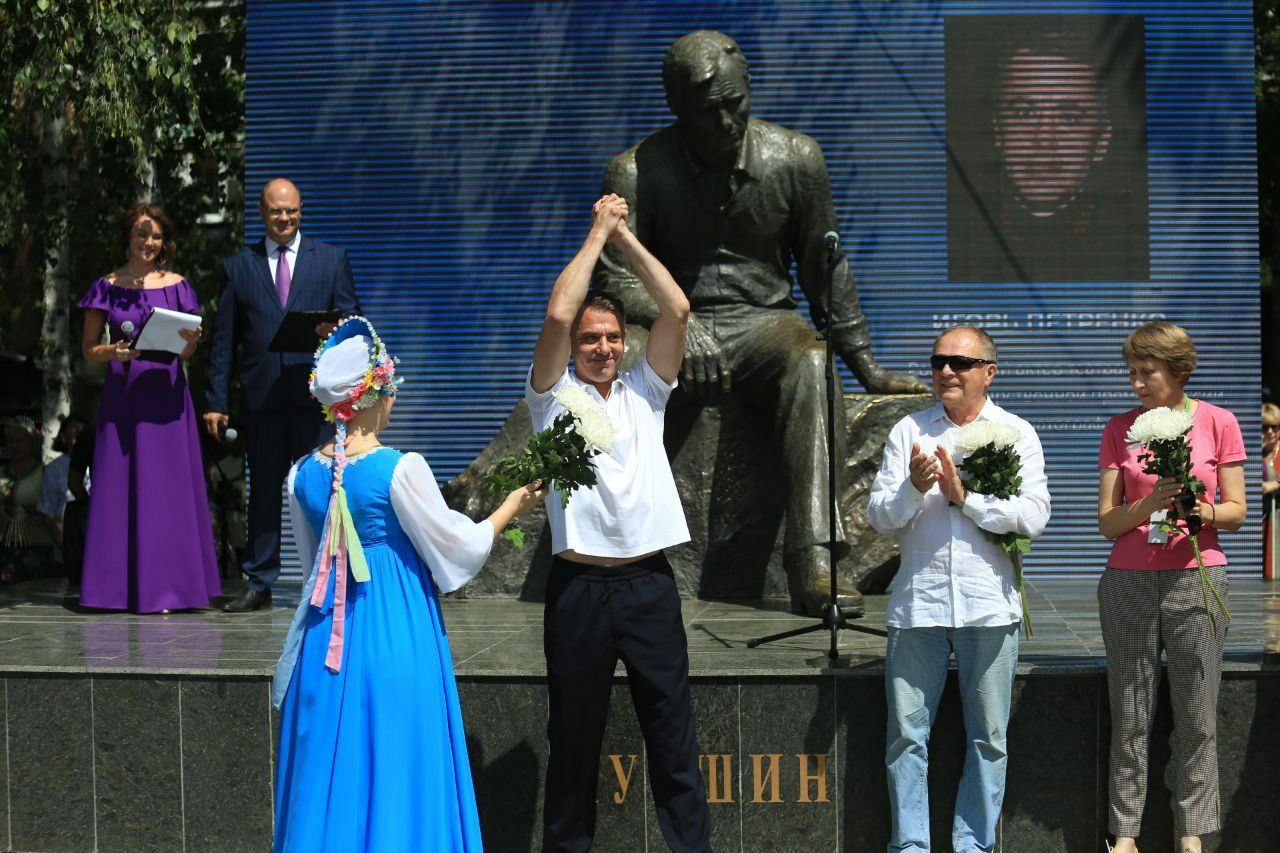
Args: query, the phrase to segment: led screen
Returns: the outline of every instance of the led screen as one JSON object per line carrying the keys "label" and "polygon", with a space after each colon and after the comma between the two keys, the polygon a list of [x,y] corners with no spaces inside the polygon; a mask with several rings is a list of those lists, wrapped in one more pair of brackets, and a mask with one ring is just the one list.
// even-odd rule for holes
{"label": "led screen", "polygon": [[[1055,516],[1026,563],[1033,574],[1098,572],[1108,549],[1096,532],[1096,445],[1107,418],[1134,405],[1119,347],[1125,335],[1146,320],[1163,316],[1189,328],[1202,353],[1190,393],[1237,412],[1251,450],[1258,436],[1259,340],[1251,8],[1246,2],[1004,3],[956,2],[795,2],[765,3],[249,3],[246,181],[251,190],[277,174],[294,178],[304,191],[304,231],[349,249],[361,298],[408,378],[389,441],[425,453],[441,481],[457,473],[488,443],[516,402],[550,285],[580,241],[608,159],[671,122],[661,83],[661,58],[675,37],[698,28],[720,29],[737,39],[750,65],[752,114],[814,137],[825,153],[838,217],[879,362],[926,377],[931,340],[945,325],[970,321],[988,328],[1001,348],[995,399],[1035,423],[1045,445]],[[1255,519],[1224,543],[1235,569],[1252,573],[1260,561]]]}

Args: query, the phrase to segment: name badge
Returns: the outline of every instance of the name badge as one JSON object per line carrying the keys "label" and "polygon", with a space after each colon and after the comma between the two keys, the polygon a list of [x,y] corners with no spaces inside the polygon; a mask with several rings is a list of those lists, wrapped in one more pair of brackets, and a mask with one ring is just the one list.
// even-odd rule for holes
{"label": "name badge", "polygon": [[1152,513],[1149,520],[1148,541],[1149,544],[1164,544],[1168,542],[1170,535],[1161,529],[1160,525],[1166,521],[1168,516],[1168,509],[1162,509]]}

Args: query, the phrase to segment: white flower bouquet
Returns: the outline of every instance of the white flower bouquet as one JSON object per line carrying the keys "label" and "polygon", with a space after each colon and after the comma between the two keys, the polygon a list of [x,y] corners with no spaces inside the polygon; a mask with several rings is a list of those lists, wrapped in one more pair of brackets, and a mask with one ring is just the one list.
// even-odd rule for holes
{"label": "white flower bouquet", "polygon": [[[1205,609],[1212,629],[1215,623],[1209,600],[1211,595],[1220,611],[1229,620],[1233,617],[1208,575],[1198,543],[1197,535],[1202,525],[1199,515],[1195,513],[1199,496],[1205,492],[1205,484],[1192,474],[1191,446],[1187,436],[1194,422],[1190,414],[1165,407],[1156,407],[1140,414],[1130,428],[1126,440],[1129,448],[1143,448],[1137,459],[1144,464],[1144,472],[1160,478],[1175,477],[1182,486],[1182,492],[1175,501],[1174,510],[1182,518],[1198,567]],[[1183,533],[1175,520],[1159,522],[1159,529],[1173,538]]]}
{"label": "white flower bouquet", "polygon": [[[1021,460],[1015,446],[1021,436],[1017,428],[1008,424],[990,421],[976,420],[961,428],[955,443],[955,452],[961,458],[958,468],[970,476],[964,484],[968,491],[1004,499],[1018,495],[1022,486]],[[1028,637],[1035,636],[1026,597],[1020,554],[1029,552],[1032,539],[1014,532],[996,533],[983,529],[983,536],[1009,554],[1014,568],[1022,605],[1022,618]]]}
{"label": "white flower bouquet", "polygon": [[[504,456],[485,479],[485,487],[488,491],[504,495],[535,480],[540,480],[560,493],[561,507],[567,507],[571,493],[582,486],[590,487],[598,483],[592,457],[602,452],[609,453],[613,446],[613,427],[603,409],[584,391],[575,385],[567,385],[553,393],[553,399],[566,409],[553,420],[552,426],[533,435],[522,454]],[[525,539],[524,531],[514,521],[503,531],[503,536],[514,545],[523,548]]]}

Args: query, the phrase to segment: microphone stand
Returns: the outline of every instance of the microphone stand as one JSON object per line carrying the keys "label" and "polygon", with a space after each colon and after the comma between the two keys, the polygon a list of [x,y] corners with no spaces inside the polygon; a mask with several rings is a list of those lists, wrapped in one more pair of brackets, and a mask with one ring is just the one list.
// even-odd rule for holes
{"label": "microphone stand", "polygon": [[841,630],[849,630],[887,638],[887,630],[852,624],[849,619],[861,618],[861,614],[850,616],[841,611],[837,602],[836,517],[838,504],[836,495],[835,422],[836,389],[838,384],[832,330],[833,316],[834,278],[837,264],[838,234],[829,231],[824,237],[827,251],[826,314],[824,331],[817,339],[825,342],[826,370],[826,417],[828,484],[828,540],[825,544],[830,554],[830,584],[829,601],[823,605],[821,620],[815,624],[746,641],[748,648],[755,648],[763,644],[820,631],[830,631],[830,645],[827,656],[833,662],[838,659],[838,635]]}

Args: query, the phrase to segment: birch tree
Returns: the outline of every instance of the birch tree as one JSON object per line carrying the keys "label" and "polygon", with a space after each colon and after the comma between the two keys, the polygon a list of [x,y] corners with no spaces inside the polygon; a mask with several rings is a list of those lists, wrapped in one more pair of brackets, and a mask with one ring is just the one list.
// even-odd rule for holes
{"label": "birch tree", "polygon": [[[202,68],[198,40],[210,33],[210,24],[238,14],[241,39],[243,7],[240,3],[183,3],[167,0],[0,0],[0,239],[6,271],[4,310],[23,318],[4,327],[4,347],[29,351],[38,359],[44,380],[42,409],[46,456],[58,423],[69,409],[73,359],[79,351],[69,323],[73,275],[98,274],[119,264],[114,217],[130,204],[190,183],[190,163],[214,161],[214,178],[204,196],[224,196],[227,182],[217,166],[229,146],[242,146],[242,136],[224,129],[228,120],[242,127],[242,71]],[[223,102],[209,109],[209,70]],[[39,343],[29,340],[38,315]],[[238,172],[242,160],[232,155],[230,167]],[[212,205],[226,209],[226,199],[213,198]],[[210,113],[218,116],[212,128],[206,120]]]}

